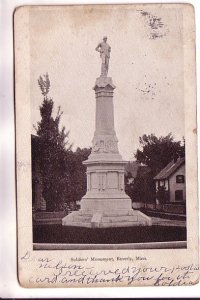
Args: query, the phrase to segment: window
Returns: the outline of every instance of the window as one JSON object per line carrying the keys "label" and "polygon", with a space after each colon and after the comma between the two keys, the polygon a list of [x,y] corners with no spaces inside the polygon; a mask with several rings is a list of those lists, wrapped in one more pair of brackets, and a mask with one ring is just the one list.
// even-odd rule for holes
{"label": "window", "polygon": [[158,183],[159,188],[160,186],[164,186],[165,185],[165,181],[163,180],[159,180]]}
{"label": "window", "polygon": [[176,183],[184,183],[184,175],[177,175],[176,178]]}
{"label": "window", "polygon": [[176,190],[175,193],[175,201],[183,201],[183,190]]}

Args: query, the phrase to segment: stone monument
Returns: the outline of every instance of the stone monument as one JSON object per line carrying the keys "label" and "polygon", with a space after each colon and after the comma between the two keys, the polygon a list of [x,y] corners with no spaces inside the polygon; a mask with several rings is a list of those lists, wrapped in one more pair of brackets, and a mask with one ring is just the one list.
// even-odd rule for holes
{"label": "stone monument", "polygon": [[107,77],[108,71],[111,48],[107,43],[107,37],[104,37],[102,42],[94,49],[99,52],[102,60],[101,71],[101,76],[97,78],[94,88],[96,99],[96,120],[94,136],[92,142],[92,151],[87,160],[83,162],[87,167],[87,192],[81,201],[81,206],[80,210],[71,213],[62,219],[62,226],[96,227],[100,228],[111,227],[123,227],[145,225],[152,225],[151,218],[140,212],[132,209],[132,202],[128,195],[124,192],[124,176],[126,163],[122,158],[118,150],[118,142],[114,127],[113,93],[115,88],[111,77]]}

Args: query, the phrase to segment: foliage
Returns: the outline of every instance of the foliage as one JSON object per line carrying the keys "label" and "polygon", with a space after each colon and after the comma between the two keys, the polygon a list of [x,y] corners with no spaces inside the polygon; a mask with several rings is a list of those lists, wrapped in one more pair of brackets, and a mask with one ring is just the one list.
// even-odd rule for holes
{"label": "foliage", "polygon": [[[157,137],[153,134],[148,135],[144,134],[143,136],[139,138],[140,145],[140,149],[137,150],[135,156],[138,162],[142,163],[145,166],[141,166],[138,170],[138,173],[132,185],[128,185],[125,179],[126,186],[126,190],[127,194],[131,197],[132,201],[136,202],[140,202],[149,203],[155,202],[156,196],[155,182],[153,178],[171,161],[180,157],[184,157],[185,153],[185,140],[181,141],[176,141],[170,132],[167,136],[163,136]],[[158,197],[160,198],[160,201],[167,201],[168,197],[167,191],[163,192],[161,188],[158,193]],[[143,172],[146,167],[147,172]]]}
{"label": "foliage", "polygon": [[153,175],[154,176],[159,172],[173,159],[179,157],[183,157],[185,154],[185,144],[183,139],[183,144],[182,146],[181,141],[175,141],[174,138],[170,132],[167,136],[156,137],[154,134],[148,135],[145,134],[141,137],[139,139],[142,150],[138,149],[135,155],[135,158],[140,162],[150,167]]}
{"label": "foliage", "polygon": [[129,179],[133,176],[129,173],[125,176],[125,191],[129,196],[132,200],[132,202],[137,202],[150,203],[154,202],[155,196],[155,192],[154,181],[152,177],[151,173],[148,167],[142,166],[140,168],[147,169],[146,173],[141,174],[140,170],[138,168],[138,171],[137,175],[132,183],[128,183]]}
{"label": "foliage", "polygon": [[41,75],[38,80],[38,84],[41,90],[43,96],[46,96],[48,94],[50,87],[50,82],[49,78],[48,73],[47,73],[43,75],[44,79],[43,79]]}
{"label": "foliage", "polygon": [[70,183],[70,191],[69,195],[71,195],[70,202],[82,200],[80,199],[85,195],[87,188],[87,187],[86,167],[83,163],[83,161],[87,160],[92,150],[87,148],[81,149],[78,147],[75,152],[74,151],[71,158]]}
{"label": "foliage", "polygon": [[41,173],[42,176],[43,196],[47,204],[47,211],[52,211],[61,210],[68,206],[68,204],[75,203],[75,201],[80,200],[86,192],[87,185],[86,180],[86,167],[81,163],[87,159],[92,150],[85,148],[83,149],[77,148],[75,152],[72,151],[72,146],[69,142],[69,131],[65,133],[65,127],[60,128],[60,121],[62,114],[61,109],[59,106],[55,118],[53,115],[54,102],[48,95],[50,88],[50,82],[48,74],[44,75],[39,77],[38,84],[42,94],[44,96],[42,104],[40,108],[41,121],[37,123],[36,131],[39,138],[39,147],[36,153],[39,157]]}

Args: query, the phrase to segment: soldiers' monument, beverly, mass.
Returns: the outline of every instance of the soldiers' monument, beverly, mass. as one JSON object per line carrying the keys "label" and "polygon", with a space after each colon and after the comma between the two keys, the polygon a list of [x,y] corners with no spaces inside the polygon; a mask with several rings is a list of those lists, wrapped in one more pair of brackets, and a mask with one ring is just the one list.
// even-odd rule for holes
{"label": "soldiers' monument, beverly, mass.", "polygon": [[111,77],[107,77],[108,71],[111,48],[107,42],[107,37],[104,37],[102,42],[98,44],[95,50],[99,52],[102,60],[100,77],[96,79],[94,89],[96,97],[96,120],[94,136],[92,142],[92,151],[87,160],[83,162],[87,167],[87,192],[81,201],[81,207],[79,211],[74,211],[62,219],[62,226],[97,227],[102,228],[109,227],[124,227],[144,225],[152,225],[151,218],[137,210],[132,210],[132,202],[128,195],[124,192],[124,176],[126,163],[122,158],[118,150],[118,142],[115,131],[114,126],[113,92],[115,88]]}

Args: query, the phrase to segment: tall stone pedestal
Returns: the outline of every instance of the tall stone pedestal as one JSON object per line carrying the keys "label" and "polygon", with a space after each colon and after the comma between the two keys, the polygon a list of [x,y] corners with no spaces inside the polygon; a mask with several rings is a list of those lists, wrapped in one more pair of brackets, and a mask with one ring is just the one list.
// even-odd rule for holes
{"label": "tall stone pedestal", "polygon": [[87,192],[81,201],[81,208],[79,211],[73,212],[62,219],[62,225],[67,226],[94,227],[121,227],[145,225],[151,225],[151,218],[138,211],[132,209],[132,202],[128,195],[124,192],[124,183],[125,163],[119,153],[117,144],[118,142],[114,128],[113,92],[115,88],[111,78],[107,77],[98,77],[96,81],[94,88],[96,96],[96,123],[94,137],[92,141],[92,151],[87,161],[82,162],[87,166]]}

